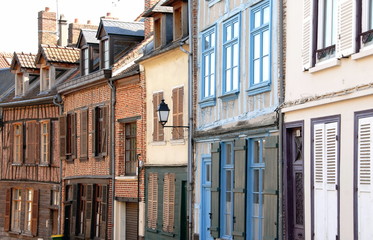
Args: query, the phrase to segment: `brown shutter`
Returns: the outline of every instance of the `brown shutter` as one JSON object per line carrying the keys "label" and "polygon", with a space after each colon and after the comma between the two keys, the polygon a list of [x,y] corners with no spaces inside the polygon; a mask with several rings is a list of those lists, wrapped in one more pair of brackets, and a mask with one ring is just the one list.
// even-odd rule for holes
{"label": "brown shutter", "polygon": [[211,211],[210,215],[211,223],[210,231],[212,236],[216,238],[220,236],[219,222],[220,224],[220,213],[219,215],[220,209],[220,143],[212,143],[211,148],[211,204]]}
{"label": "brown shutter", "polygon": [[125,214],[126,220],[126,224],[125,228],[126,234],[126,240],[138,240],[138,203],[136,202],[126,202],[126,210]]}
{"label": "brown shutter", "polygon": [[93,157],[96,156],[96,108],[93,108],[92,111],[91,116],[92,114],[92,120],[91,118],[92,123],[91,138],[92,154]]}
{"label": "brown shutter", "polygon": [[23,164],[24,160],[24,156],[25,144],[24,146],[25,142],[24,140],[25,136],[25,132],[24,130],[25,128],[23,122],[20,126],[21,130],[20,128],[21,135],[20,139],[21,143],[20,146],[21,144],[20,157],[20,162],[22,162]]}
{"label": "brown shutter", "polygon": [[158,174],[156,173],[149,173],[148,182],[148,203],[147,201],[148,209],[147,224],[148,228],[155,229],[157,228],[157,220],[158,200]]}
{"label": "brown shutter", "polygon": [[9,124],[10,127],[8,128],[10,132],[9,131],[10,137],[8,144],[7,142],[8,151],[10,156],[9,155],[9,160],[10,162],[14,162],[13,155],[14,157],[14,130],[14,126],[13,124]]}
{"label": "brown shutter", "polygon": [[[182,126],[184,125],[183,120],[183,105],[184,91],[184,87],[180,87],[178,90],[178,126]],[[179,134],[178,138],[181,139],[185,138],[184,137],[184,128],[179,128]]]}
{"label": "brown shutter", "polygon": [[158,94],[153,94],[153,141],[159,141],[158,138],[158,130],[159,126],[157,112],[158,103],[157,105],[158,98]]}
{"label": "brown shutter", "polygon": [[173,232],[174,226],[174,215],[175,195],[175,174],[171,173],[167,173],[164,177],[163,201],[163,231],[166,232]]}
{"label": "brown shutter", "polygon": [[101,146],[102,148],[100,152],[102,153],[102,156],[107,156],[108,150],[107,152],[108,140],[108,132],[109,114],[109,110],[108,106],[104,106],[102,109],[103,113],[102,130],[101,135],[102,133],[101,139],[102,143]]}
{"label": "brown shutter", "polygon": [[86,224],[85,229],[85,237],[90,239],[91,237],[92,218],[93,206],[92,201],[93,203],[93,186],[92,184],[88,184],[87,187],[86,201],[85,224]]}
{"label": "brown shutter", "polygon": [[73,184],[72,186],[73,192],[72,207],[71,214],[70,231],[70,236],[75,236],[77,227],[77,222],[76,222],[78,211],[77,206],[78,202],[78,198],[79,186],[78,184]]}
{"label": "brown shutter", "polygon": [[33,196],[32,209],[31,229],[31,232],[33,236],[37,236],[38,228],[38,220],[39,210],[38,212],[39,204],[39,190],[34,190]]}
{"label": "brown shutter", "polygon": [[75,159],[77,155],[77,145],[76,136],[77,136],[76,113],[72,113],[71,116],[71,130],[72,134],[71,139],[71,149],[72,159]]}
{"label": "brown shutter", "polygon": [[[35,150],[33,154],[34,154],[35,163],[40,163],[40,156],[41,150],[40,146],[41,136],[40,138],[41,134],[40,124],[39,122],[35,122],[34,126],[35,130],[34,129],[35,134],[34,136]],[[48,137],[49,139],[50,134],[50,130],[49,132],[50,126],[50,121],[48,121],[47,126]],[[49,164],[49,156],[47,156],[47,161]],[[47,151],[50,153],[50,150]],[[48,139],[46,140],[48,141]],[[49,145],[50,147],[50,144]]]}
{"label": "brown shutter", "polygon": [[67,132],[66,126],[67,120],[66,116],[60,116],[59,121],[60,146],[60,157],[62,160],[66,159],[66,130]]}
{"label": "brown shutter", "polygon": [[12,192],[12,188],[8,188],[10,189],[6,189],[6,195],[5,210],[4,227],[4,231],[6,231],[6,232],[10,231],[11,212],[11,206]]}
{"label": "brown shutter", "polygon": [[87,158],[88,156],[88,134],[88,109],[81,111],[80,124],[80,130],[81,128],[80,137],[80,158],[83,159]]}
{"label": "brown shutter", "polygon": [[102,188],[102,203],[101,201],[102,206],[101,210],[102,212],[101,216],[100,229],[100,234],[101,238],[106,239],[106,231],[107,213],[107,209],[108,191],[108,187],[107,185],[103,185]]}
{"label": "brown shutter", "polygon": [[[160,123],[159,122],[157,117],[158,133],[158,141],[164,141],[164,129]],[[158,106],[163,98],[163,92],[159,92],[161,93],[158,93],[158,96],[157,105]],[[157,111],[157,107],[156,108]]]}
{"label": "brown shutter", "polygon": [[[172,111],[173,123],[172,121],[173,126],[180,126],[178,122],[178,92],[178,88],[176,88],[172,90]],[[179,137],[179,128],[173,128],[172,131],[172,139],[178,139]]]}
{"label": "brown shutter", "polygon": [[34,130],[33,126],[34,122],[26,122],[26,150],[25,159],[25,163],[28,164],[34,163],[34,135],[35,133],[33,132]]}

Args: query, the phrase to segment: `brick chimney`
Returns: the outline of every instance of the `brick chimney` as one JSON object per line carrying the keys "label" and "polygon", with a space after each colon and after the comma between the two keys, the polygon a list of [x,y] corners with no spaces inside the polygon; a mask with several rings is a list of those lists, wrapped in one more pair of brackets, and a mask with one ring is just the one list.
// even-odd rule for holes
{"label": "brick chimney", "polygon": [[50,12],[48,7],[46,7],[44,11],[40,11],[38,14],[38,45],[43,44],[56,45],[57,43],[57,28],[56,21],[57,23],[56,13],[54,12]]}
{"label": "brick chimney", "polygon": [[101,19],[108,19],[119,20],[119,18],[115,17],[114,18],[110,12],[109,12],[105,15],[107,16],[102,16]]}
{"label": "brick chimney", "polygon": [[78,19],[76,18],[74,21],[74,23],[70,23],[69,25],[68,32],[68,46],[75,47],[76,47],[77,42],[79,37],[80,30],[83,29],[88,29],[97,30],[98,28],[98,26],[94,25],[92,25],[90,20],[87,21],[87,24],[80,24]]}
{"label": "brick chimney", "polygon": [[[144,31],[145,39],[151,36],[153,32],[153,18],[146,17],[144,23],[145,27]],[[148,11],[151,8],[160,0],[145,0],[145,10],[144,12]]]}
{"label": "brick chimney", "polygon": [[66,20],[64,15],[62,13],[58,22],[59,29],[59,34],[58,45],[61,46],[67,46],[68,42],[68,29],[67,20]]}

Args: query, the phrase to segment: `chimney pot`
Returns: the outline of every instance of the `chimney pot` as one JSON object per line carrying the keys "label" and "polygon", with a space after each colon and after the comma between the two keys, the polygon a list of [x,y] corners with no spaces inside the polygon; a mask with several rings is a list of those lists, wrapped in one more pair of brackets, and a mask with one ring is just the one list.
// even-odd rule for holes
{"label": "chimney pot", "polygon": [[49,12],[50,8],[49,7],[45,7],[45,12]]}
{"label": "chimney pot", "polygon": [[78,23],[79,21],[78,17],[77,19],[76,17],[74,20],[74,23]]}
{"label": "chimney pot", "polygon": [[109,12],[105,15],[108,17],[112,16],[111,15],[111,13]]}
{"label": "chimney pot", "polygon": [[87,20],[87,24],[91,25],[89,24],[91,24],[91,20]]}

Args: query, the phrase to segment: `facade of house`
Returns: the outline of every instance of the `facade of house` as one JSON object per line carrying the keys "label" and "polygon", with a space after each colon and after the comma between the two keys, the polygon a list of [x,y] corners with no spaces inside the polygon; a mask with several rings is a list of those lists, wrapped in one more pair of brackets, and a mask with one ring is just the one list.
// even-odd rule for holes
{"label": "facade of house", "polygon": [[[146,137],[145,192],[146,207],[145,212],[145,239],[187,239],[187,167],[188,133],[187,128],[170,126],[186,126],[188,122],[187,100],[188,92],[188,54],[183,51],[189,51],[189,44],[186,43],[188,34],[187,13],[187,1],[159,1],[145,11],[143,17],[153,18],[153,42],[146,46],[144,56],[139,60],[140,66],[144,68],[146,83]],[[163,99],[170,109],[170,116],[167,123],[164,127],[159,123],[157,109]]]}
{"label": "facade of house", "polygon": [[370,68],[373,60],[372,49],[372,3],[368,1],[336,1],[331,4],[321,1],[305,1],[286,2],[286,75],[285,104],[282,110],[284,114],[284,169],[285,223],[286,237],[290,239],[367,239],[373,238],[373,232],[370,226],[372,211],[371,171],[372,151],[371,127],[372,123],[372,82]]}
{"label": "facade of house", "polygon": [[200,1],[198,7],[198,45],[196,53],[198,56],[196,118],[196,128],[194,133],[195,151],[195,178],[194,191],[195,201],[194,232],[201,239],[276,239],[278,235],[278,142],[279,130],[276,109],[279,104],[279,91],[280,83],[278,72],[281,66],[278,62],[279,53],[282,53],[277,40],[279,31],[278,16],[279,6],[277,1],[263,0],[261,1]]}

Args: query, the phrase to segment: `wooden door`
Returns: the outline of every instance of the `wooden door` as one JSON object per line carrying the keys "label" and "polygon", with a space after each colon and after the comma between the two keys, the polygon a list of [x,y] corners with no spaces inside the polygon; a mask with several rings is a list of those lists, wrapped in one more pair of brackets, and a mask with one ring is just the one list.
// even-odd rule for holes
{"label": "wooden door", "polygon": [[211,157],[207,157],[202,159],[202,174],[201,189],[202,193],[201,202],[201,240],[209,240],[213,239],[211,236],[210,231],[211,219],[210,221],[211,203]]}

